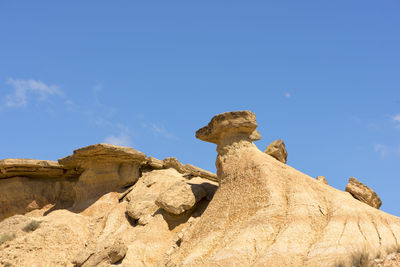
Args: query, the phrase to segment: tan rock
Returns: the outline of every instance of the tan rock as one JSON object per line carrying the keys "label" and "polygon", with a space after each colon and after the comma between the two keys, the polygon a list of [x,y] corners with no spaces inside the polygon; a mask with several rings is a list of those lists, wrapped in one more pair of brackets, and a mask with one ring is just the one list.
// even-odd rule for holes
{"label": "tan rock", "polygon": [[168,157],[163,160],[163,164],[164,168],[173,168],[178,171],[178,172],[183,174],[186,173],[186,170],[184,165],[176,158],[172,157]]}
{"label": "tan rock", "polygon": [[382,204],[382,202],[378,195],[370,188],[359,181],[355,178],[351,177],[345,189],[345,191],[350,193],[354,198],[375,208],[379,209]]}
{"label": "tan rock", "polygon": [[155,203],[161,208],[170,213],[177,215],[181,214],[193,208],[195,204],[205,197],[207,193],[201,185],[195,185],[197,184],[190,185],[185,182],[180,181],[175,183],[165,191],[159,195]]}
{"label": "tan rock", "polygon": [[0,161],[0,178],[22,177],[37,178],[58,178],[76,176],[80,174],[77,171],[73,170],[68,170],[64,168],[61,165],[54,161],[43,160],[27,159],[5,159]]}
{"label": "tan rock", "polygon": [[184,177],[173,168],[160,170],[155,170],[144,174],[141,178],[135,185],[125,198],[128,202],[126,210],[127,215],[134,220],[138,220],[138,224],[147,224],[151,220],[148,216],[153,216],[159,208],[156,204],[156,201],[160,194],[167,190],[172,185],[177,182],[185,181]]}
{"label": "tan rock", "polygon": [[325,177],[325,176],[318,176],[317,175],[316,180],[321,182],[325,184],[329,184],[328,183]]}
{"label": "tan rock", "polygon": [[256,118],[255,114],[249,111],[238,111],[236,112],[228,112],[216,115],[212,119],[207,126],[200,129],[196,133],[196,138],[205,141],[217,144],[221,141],[232,135],[237,137],[243,135],[247,136],[253,141],[259,140],[261,136],[256,129],[257,125]]}
{"label": "tan rock", "polygon": [[192,175],[192,176],[199,177],[213,181],[218,181],[217,175],[213,173],[202,169],[198,167],[194,166],[190,164],[186,164],[184,167],[187,174],[188,173]]}
{"label": "tan rock", "polygon": [[75,206],[85,201],[99,196],[107,192],[124,190],[123,188],[133,184],[137,181],[140,175],[140,167],[145,161],[146,155],[132,148],[117,146],[106,144],[96,144],[78,149],[74,151],[73,155],[60,159],[59,163],[65,167],[74,169],[78,168],[84,170],[76,184],[75,191],[76,193]]}
{"label": "tan rock", "polygon": [[153,157],[147,157],[146,160],[146,164],[147,164],[153,169],[162,169],[163,167],[163,163],[164,165],[163,161],[160,160]]}
{"label": "tan rock", "polygon": [[273,157],[281,162],[286,164],[287,160],[287,154],[288,156],[283,140],[279,139],[269,144],[264,153],[265,153]]}
{"label": "tan rock", "polygon": [[[397,244],[396,240],[400,240],[400,218],[388,214],[357,201],[346,192],[337,190],[318,181],[286,165],[282,164],[259,150],[252,142],[252,133],[255,129],[255,117],[247,112],[232,113],[228,116],[217,115],[217,119],[213,118],[207,128],[199,130],[197,137],[217,144],[218,155],[216,164],[220,186],[205,211],[183,235],[179,249],[174,250],[163,263],[168,266],[335,266],[340,259],[344,266],[350,266],[353,255],[364,248],[371,257],[379,254],[386,255],[388,250]],[[233,117],[242,123],[233,123],[229,121]],[[252,125],[243,129],[240,125]]]}

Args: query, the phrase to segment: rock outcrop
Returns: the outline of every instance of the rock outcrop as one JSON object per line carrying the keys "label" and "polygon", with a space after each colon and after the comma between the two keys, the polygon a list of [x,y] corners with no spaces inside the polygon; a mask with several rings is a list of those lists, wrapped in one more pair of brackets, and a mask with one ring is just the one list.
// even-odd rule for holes
{"label": "rock outcrop", "polygon": [[318,176],[317,175],[316,180],[328,185],[328,183],[325,177],[326,176]]}
{"label": "rock outcrop", "polygon": [[226,113],[215,116],[207,126],[199,130],[196,135],[199,139],[216,143],[218,154],[216,163],[219,182],[220,186],[206,210],[185,235],[182,239],[179,249],[174,252],[166,263],[167,266],[332,266],[339,264],[350,265],[354,254],[360,251],[367,251],[367,255],[373,258],[378,254],[385,255],[388,251],[397,246],[400,239],[400,219],[364,204],[356,200],[346,192],[339,191],[316,180],[288,166],[284,165],[262,152],[253,144],[255,129],[257,125],[254,114],[248,111]]}
{"label": "rock outcrop", "polygon": [[382,204],[381,200],[374,190],[362,183],[355,178],[351,177],[345,189],[345,191],[350,193],[354,198],[362,202],[367,204],[372,207],[379,209]]}
{"label": "rock outcrop", "polygon": [[281,162],[286,164],[287,160],[287,156],[288,154],[285,147],[284,141],[280,139],[275,141],[274,141],[268,145],[268,146],[265,151],[265,153],[273,157]]}
{"label": "rock outcrop", "polygon": [[[0,250],[0,266],[181,266],[349,266],[364,263],[384,264],[398,261],[398,253],[400,245],[400,218],[387,214],[356,199],[350,194],[326,185],[323,179],[313,179],[259,150],[252,142],[261,138],[258,132],[255,114],[247,111],[225,113],[215,116],[206,127],[199,130],[195,135],[200,139],[217,144],[217,157],[216,164],[218,176],[189,164],[184,165],[175,158],[168,158],[161,161],[130,148],[99,144],[76,150],[73,155],[56,162],[33,161],[17,166],[18,160],[2,162],[0,184]],[[363,198],[370,202],[371,197],[362,191]]]}

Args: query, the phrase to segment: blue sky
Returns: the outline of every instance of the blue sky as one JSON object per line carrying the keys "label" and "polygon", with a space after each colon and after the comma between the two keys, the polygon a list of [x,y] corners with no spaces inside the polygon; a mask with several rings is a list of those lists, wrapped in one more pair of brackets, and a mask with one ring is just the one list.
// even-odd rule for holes
{"label": "blue sky", "polygon": [[236,110],[250,110],[256,113],[262,139],[255,144],[263,151],[272,140],[280,138],[285,141],[289,155],[288,164],[312,176],[324,175],[332,186],[343,190],[350,176],[354,176],[377,191],[383,201],[382,210],[400,216],[398,192],[400,185],[400,33],[400,1],[207,1],[83,1],[1,1],[0,6],[0,119],[1,123],[0,158],[31,158],[55,160],[68,155],[76,148],[101,142],[131,146],[149,155],[159,158],[174,156],[184,163],[190,163],[215,172],[216,146],[196,139],[193,134],[216,114]]}

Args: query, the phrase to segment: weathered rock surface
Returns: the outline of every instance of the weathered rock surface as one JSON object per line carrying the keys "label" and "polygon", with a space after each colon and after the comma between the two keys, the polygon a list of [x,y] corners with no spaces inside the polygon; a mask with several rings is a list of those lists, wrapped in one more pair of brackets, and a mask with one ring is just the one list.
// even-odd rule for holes
{"label": "weathered rock surface", "polygon": [[265,153],[273,157],[281,162],[286,164],[287,160],[287,156],[288,154],[285,147],[284,141],[280,139],[275,141],[274,141],[268,145],[268,146],[265,151]]}
{"label": "weathered rock surface", "polygon": [[351,177],[345,189],[345,191],[350,193],[354,198],[373,207],[377,209],[379,209],[382,204],[382,202],[378,195],[375,192],[375,191],[370,188],[353,177]]}
{"label": "weathered rock surface", "polygon": [[[195,135],[200,138],[217,144],[218,155],[216,164],[220,186],[206,210],[183,237],[179,249],[175,250],[165,262],[166,266],[335,266],[340,259],[346,266],[351,263],[353,254],[365,249],[372,258],[379,254],[384,255],[400,241],[400,218],[390,215],[357,201],[347,193],[332,188],[286,165],[280,163],[256,148],[251,135],[255,129],[255,116],[245,112],[232,112],[215,116],[208,126],[199,130]],[[251,125],[244,128],[240,125]],[[235,122],[229,122],[232,117]]]}
{"label": "weathered rock surface", "polygon": [[317,175],[316,180],[321,182],[325,184],[329,184],[328,183],[325,177],[325,176],[318,176]]}
{"label": "weathered rock surface", "polygon": [[200,185],[196,184],[190,185],[185,182],[181,181],[173,184],[165,191],[159,195],[156,201],[156,205],[168,212],[177,215],[181,214],[193,208],[195,204],[201,200],[207,194],[204,188]]}
{"label": "weathered rock surface", "polygon": [[[0,179],[0,201],[9,198],[7,209],[0,207],[6,219],[0,221],[0,266],[206,266],[350,266],[365,260],[379,264],[391,264],[398,261],[396,251],[400,244],[400,218],[384,213],[353,198],[349,193],[337,190],[286,165],[257,149],[252,142],[260,138],[254,114],[248,111],[223,113],[212,119],[209,125],[197,132],[197,137],[217,144],[217,157],[218,183],[211,180],[216,176],[189,164],[185,165],[174,159],[163,161],[146,158],[143,153],[129,149],[100,144],[85,148],[64,160],[60,160],[60,168],[68,170],[83,171],[81,176],[67,178],[66,176],[41,178],[37,176],[16,177]],[[11,216],[13,205],[24,211],[24,215]],[[372,260],[378,257],[385,260]]]}
{"label": "weathered rock surface", "polygon": [[66,170],[60,165],[54,161],[41,160],[27,159],[5,159],[0,161],[0,178],[21,177],[46,178],[58,178],[63,177]]}
{"label": "weathered rock surface", "polygon": [[107,144],[96,144],[75,150],[73,155],[60,159],[58,162],[67,168],[82,169],[83,171],[78,180],[75,187],[76,196],[75,203],[75,207],[86,200],[98,197],[107,192],[122,190],[125,187],[134,184],[138,179],[140,175],[140,168],[141,164],[145,163],[146,155],[132,148],[116,146]]}

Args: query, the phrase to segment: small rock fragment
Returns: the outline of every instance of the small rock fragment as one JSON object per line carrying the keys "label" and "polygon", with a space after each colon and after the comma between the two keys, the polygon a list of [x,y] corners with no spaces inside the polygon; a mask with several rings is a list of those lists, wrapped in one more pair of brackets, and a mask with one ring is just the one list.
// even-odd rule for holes
{"label": "small rock fragment", "polygon": [[265,151],[265,153],[273,157],[279,161],[286,164],[287,160],[287,156],[288,154],[284,144],[283,140],[279,139],[269,144]]}
{"label": "small rock fragment", "polygon": [[325,184],[329,184],[328,183],[326,179],[325,176],[317,176],[316,179],[317,180]]}

